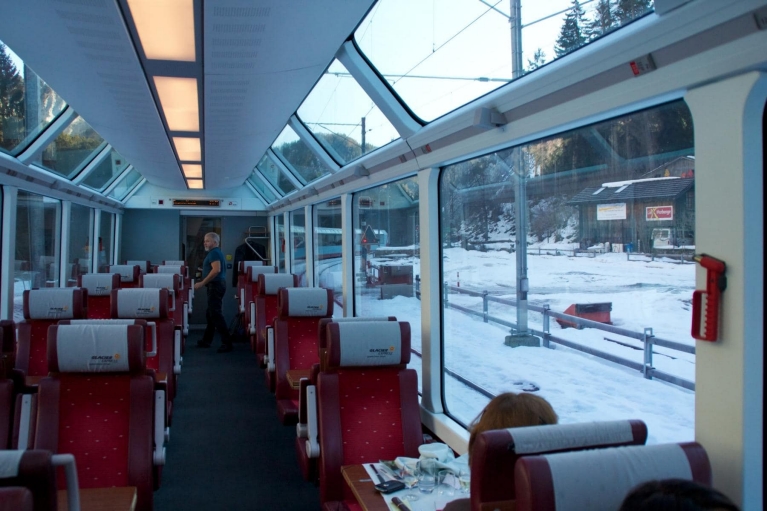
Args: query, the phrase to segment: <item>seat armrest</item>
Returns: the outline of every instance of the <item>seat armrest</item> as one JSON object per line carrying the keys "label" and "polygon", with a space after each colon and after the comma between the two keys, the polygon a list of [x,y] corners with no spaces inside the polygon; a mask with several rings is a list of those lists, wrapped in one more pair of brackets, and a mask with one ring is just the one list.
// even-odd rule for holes
{"label": "seat armrest", "polygon": [[182,316],[183,335],[187,336],[189,332],[189,320],[190,304],[191,302],[187,303],[184,303],[184,312]]}
{"label": "seat armrest", "polygon": [[156,357],[158,348],[157,339],[157,326],[155,322],[147,322],[147,327],[148,325],[151,331],[152,343],[152,350],[146,353],[146,357]]}
{"label": "seat armrest", "polygon": [[63,467],[66,479],[67,499],[68,507],[69,511],[80,511],[79,484],[74,456],[71,454],[52,454],[51,459],[52,465],[56,467]]}
{"label": "seat armrest", "polygon": [[256,322],[255,318],[256,312],[256,304],[252,300],[249,304],[250,310],[249,327],[249,331],[250,335],[256,335]]}
{"label": "seat armrest", "polygon": [[165,438],[166,404],[166,392],[163,390],[155,390],[155,403],[154,426],[154,446],[153,459],[154,465],[165,465],[165,446],[164,448]]}
{"label": "seat armrest", "polygon": [[319,458],[320,450],[318,431],[317,398],[316,395],[316,386],[312,385],[308,385],[306,391],[307,421],[307,431],[308,437],[306,441],[306,449],[307,457],[312,458]]}
{"label": "seat armrest", "polygon": [[267,361],[267,369],[270,373],[275,371],[274,354],[274,329],[271,325],[266,327],[267,340],[266,353],[265,357]]}
{"label": "seat armrest", "polygon": [[310,382],[308,378],[301,378],[299,385],[298,421],[296,426],[297,430],[297,436],[300,438],[308,438],[307,419],[307,397],[306,392]]}
{"label": "seat armrest", "polygon": [[181,353],[182,333],[179,328],[174,328],[174,361],[173,359],[174,367],[174,374],[176,375],[180,374],[181,370],[182,358]]}

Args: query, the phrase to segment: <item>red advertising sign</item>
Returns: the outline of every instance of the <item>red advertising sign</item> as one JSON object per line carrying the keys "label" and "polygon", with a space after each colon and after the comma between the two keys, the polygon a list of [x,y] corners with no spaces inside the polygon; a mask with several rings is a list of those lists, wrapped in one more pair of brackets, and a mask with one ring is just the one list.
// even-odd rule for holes
{"label": "red advertising sign", "polygon": [[646,221],[654,221],[673,220],[673,206],[669,205],[670,206],[664,206],[646,207]]}

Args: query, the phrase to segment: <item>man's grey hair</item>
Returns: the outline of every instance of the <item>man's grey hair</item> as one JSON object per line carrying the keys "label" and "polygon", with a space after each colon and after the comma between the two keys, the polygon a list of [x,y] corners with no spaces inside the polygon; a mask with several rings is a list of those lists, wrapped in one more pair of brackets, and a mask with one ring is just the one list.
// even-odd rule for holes
{"label": "man's grey hair", "polygon": [[220,237],[217,233],[213,232],[210,232],[205,235],[205,237],[210,238],[218,247],[220,244]]}

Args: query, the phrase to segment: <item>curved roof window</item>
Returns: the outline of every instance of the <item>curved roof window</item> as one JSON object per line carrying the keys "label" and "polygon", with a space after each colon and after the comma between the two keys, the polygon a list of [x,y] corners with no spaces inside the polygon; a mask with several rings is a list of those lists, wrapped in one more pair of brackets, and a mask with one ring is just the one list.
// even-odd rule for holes
{"label": "curved roof window", "polygon": [[127,168],[128,162],[116,150],[112,149],[108,155],[102,158],[88,174],[83,181],[84,185],[99,191],[103,191]]}
{"label": "curved roof window", "polygon": [[297,115],[322,145],[338,163],[345,164],[373,150],[399,138],[398,132],[342,64],[338,60],[334,60],[298,110]]}
{"label": "curved roof window", "polygon": [[331,171],[314,153],[310,148],[298,135],[290,126],[286,126],[271,147],[298,175],[297,177],[305,184],[316,180],[323,176],[331,173]]}
{"label": "curved roof window", "polygon": [[267,203],[270,204],[276,201],[278,198],[267,185],[260,176],[256,174],[259,172],[255,170],[248,178],[248,182],[259,192]]}
{"label": "curved roof window", "polygon": [[142,177],[140,173],[134,169],[131,169],[126,176],[121,179],[110,192],[107,196],[122,201],[142,179]]}
{"label": "curved roof window", "polygon": [[282,172],[282,171],[268,156],[264,155],[257,166],[257,170],[281,193],[284,195],[293,191],[297,188],[293,184]]}
{"label": "curved roof window", "polygon": [[39,156],[35,159],[34,163],[62,176],[70,179],[80,172],[98,153],[106,147],[106,143],[102,138],[79,114],[67,127],[64,131],[48,144]]}
{"label": "curved roof window", "polygon": [[0,151],[16,156],[20,153],[66,109],[67,104],[12,51],[0,40]]}

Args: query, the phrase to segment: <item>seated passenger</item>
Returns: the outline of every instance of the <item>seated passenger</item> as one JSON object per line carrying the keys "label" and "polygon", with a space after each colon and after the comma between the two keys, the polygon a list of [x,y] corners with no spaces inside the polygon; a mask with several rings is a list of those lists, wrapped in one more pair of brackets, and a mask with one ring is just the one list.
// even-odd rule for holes
{"label": "seated passenger", "polygon": [[739,511],[737,506],[727,497],[719,491],[696,482],[682,479],[667,479],[650,481],[640,484],[631,490],[622,503],[619,511],[702,511],[706,510],[725,511]]}
{"label": "seated passenger", "polygon": [[[467,454],[461,456],[458,460],[465,458],[469,462],[474,444],[480,433],[491,430],[542,425],[558,424],[558,417],[550,403],[540,396],[528,393],[519,393],[508,392],[499,395],[492,399],[469,426],[470,436]],[[471,507],[469,498],[453,500],[447,504],[443,511],[468,511]]]}

